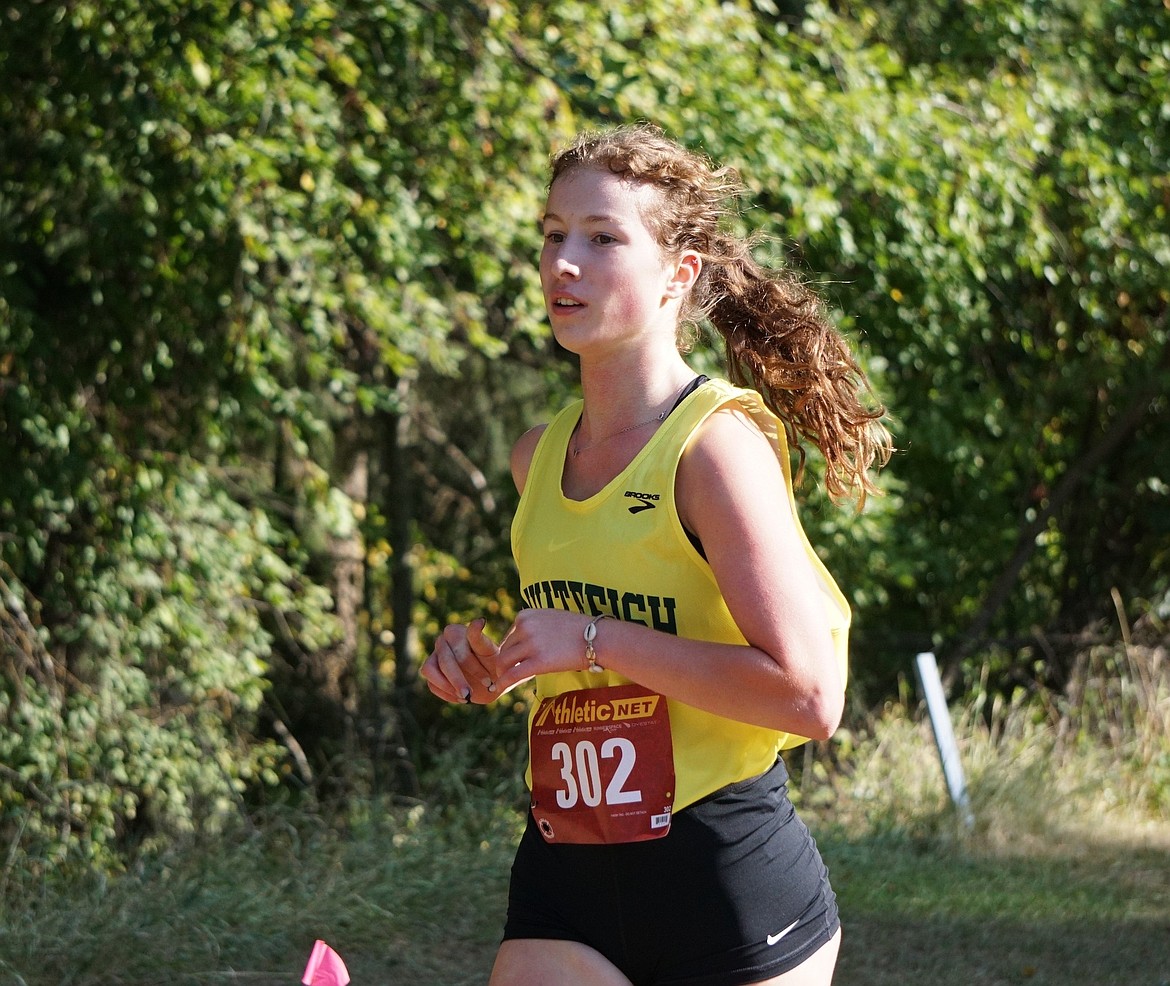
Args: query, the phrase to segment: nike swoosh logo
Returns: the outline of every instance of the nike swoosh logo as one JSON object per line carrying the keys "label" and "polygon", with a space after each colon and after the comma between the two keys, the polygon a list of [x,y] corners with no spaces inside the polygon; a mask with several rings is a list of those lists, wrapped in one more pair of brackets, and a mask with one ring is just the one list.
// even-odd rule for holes
{"label": "nike swoosh logo", "polygon": [[790,932],[801,922],[798,919],[778,933],[768,935],[765,943],[769,946],[775,945]]}

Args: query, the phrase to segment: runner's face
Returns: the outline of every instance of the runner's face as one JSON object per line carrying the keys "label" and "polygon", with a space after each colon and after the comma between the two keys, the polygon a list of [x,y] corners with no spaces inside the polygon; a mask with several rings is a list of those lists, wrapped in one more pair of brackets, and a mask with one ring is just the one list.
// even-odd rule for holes
{"label": "runner's face", "polygon": [[581,167],[560,176],[550,189],[543,223],[544,241],[540,264],[541,281],[549,317],[557,340],[573,353],[595,345],[635,339],[649,328],[662,327],[673,333],[677,307],[670,304],[677,266],[669,263],[642,217],[658,193],[651,187],[625,182],[607,171]]}

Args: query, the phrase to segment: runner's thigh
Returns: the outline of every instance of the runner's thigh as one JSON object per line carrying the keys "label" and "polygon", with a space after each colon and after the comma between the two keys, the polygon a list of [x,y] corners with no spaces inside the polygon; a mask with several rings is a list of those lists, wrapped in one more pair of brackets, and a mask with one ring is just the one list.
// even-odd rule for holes
{"label": "runner's thigh", "polygon": [[489,986],[631,986],[630,981],[614,966],[597,951],[579,942],[548,939],[513,939],[503,942],[497,955]]}

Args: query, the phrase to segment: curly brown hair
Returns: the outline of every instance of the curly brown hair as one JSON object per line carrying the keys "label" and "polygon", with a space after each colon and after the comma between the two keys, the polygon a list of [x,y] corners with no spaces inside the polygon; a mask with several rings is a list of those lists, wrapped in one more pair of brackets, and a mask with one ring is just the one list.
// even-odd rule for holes
{"label": "curly brown hair", "polygon": [[844,337],[831,322],[818,295],[789,271],[762,265],[753,258],[754,240],[729,234],[723,224],[744,191],[738,173],[680,145],[655,125],[639,124],[583,133],[553,158],[549,187],[563,174],[581,167],[603,168],[627,181],[658,189],[657,205],[642,217],[669,257],[693,249],[703,258],[702,271],[681,312],[684,324],[697,324],[707,318],[724,340],[729,380],[756,390],[784,424],[790,444],[798,454],[797,478],[802,475],[806,458],[805,440],[817,446],[826,461],[825,487],[834,499],[857,498],[860,507],[868,493],[878,492],[869,471],[886,463],[893,449],[890,434],[880,420],[885,413]]}

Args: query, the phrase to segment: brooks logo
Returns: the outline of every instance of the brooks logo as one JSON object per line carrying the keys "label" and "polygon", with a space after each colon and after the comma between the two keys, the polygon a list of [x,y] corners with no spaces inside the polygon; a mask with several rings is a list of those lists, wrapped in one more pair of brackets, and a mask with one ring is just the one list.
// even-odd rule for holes
{"label": "brooks logo", "polygon": [[660,498],[659,494],[648,493],[632,491],[626,491],[624,495],[628,498],[633,498],[639,501],[638,503],[629,507],[629,513],[634,514],[647,510],[651,510],[655,508],[657,502]]}

